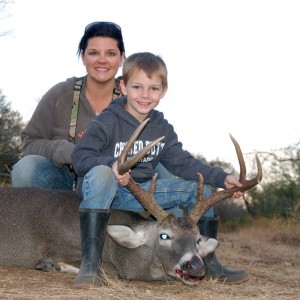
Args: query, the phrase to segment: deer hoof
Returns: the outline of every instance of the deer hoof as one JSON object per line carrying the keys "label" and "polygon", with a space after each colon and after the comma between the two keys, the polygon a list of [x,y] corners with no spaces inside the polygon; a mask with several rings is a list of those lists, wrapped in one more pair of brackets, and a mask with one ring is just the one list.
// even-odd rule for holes
{"label": "deer hoof", "polygon": [[48,272],[54,269],[55,265],[53,259],[47,257],[47,258],[44,259],[34,267],[36,268],[34,269],[46,272]]}

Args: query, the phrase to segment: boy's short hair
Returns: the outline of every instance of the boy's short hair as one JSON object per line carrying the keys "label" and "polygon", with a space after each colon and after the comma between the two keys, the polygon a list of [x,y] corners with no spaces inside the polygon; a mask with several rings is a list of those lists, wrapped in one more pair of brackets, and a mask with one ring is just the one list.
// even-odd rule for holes
{"label": "boy's short hair", "polygon": [[147,74],[148,78],[152,77],[153,73],[158,73],[158,74],[162,81],[162,86],[164,87],[168,85],[167,78],[168,73],[166,65],[162,58],[149,52],[140,52],[131,55],[124,61],[123,66],[122,78],[126,86],[129,79],[135,71],[142,70]]}

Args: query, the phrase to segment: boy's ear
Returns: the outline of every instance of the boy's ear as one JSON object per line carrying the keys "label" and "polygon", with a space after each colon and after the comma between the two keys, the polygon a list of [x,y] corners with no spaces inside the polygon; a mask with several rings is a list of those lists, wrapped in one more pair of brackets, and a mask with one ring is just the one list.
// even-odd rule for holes
{"label": "boy's ear", "polygon": [[167,84],[164,88],[161,98],[162,99],[165,95],[168,89],[168,85]]}
{"label": "boy's ear", "polygon": [[122,94],[122,95],[127,96],[127,93],[124,81],[122,80],[120,80],[120,87]]}

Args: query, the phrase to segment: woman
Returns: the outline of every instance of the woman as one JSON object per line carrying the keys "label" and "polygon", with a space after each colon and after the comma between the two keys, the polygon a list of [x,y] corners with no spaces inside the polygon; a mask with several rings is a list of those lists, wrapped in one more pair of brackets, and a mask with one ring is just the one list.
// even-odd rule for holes
{"label": "woman", "polygon": [[73,189],[75,178],[71,163],[71,154],[76,143],[84,133],[90,121],[104,109],[115,98],[119,97],[118,81],[115,77],[125,58],[125,51],[121,28],[117,24],[110,22],[94,22],[86,26],[78,47],[78,54],[87,70],[87,75],[82,78],[73,77],[52,87],[42,98],[21,136],[23,144],[24,157],[13,167],[12,176],[13,187],[30,187],[60,189]]}

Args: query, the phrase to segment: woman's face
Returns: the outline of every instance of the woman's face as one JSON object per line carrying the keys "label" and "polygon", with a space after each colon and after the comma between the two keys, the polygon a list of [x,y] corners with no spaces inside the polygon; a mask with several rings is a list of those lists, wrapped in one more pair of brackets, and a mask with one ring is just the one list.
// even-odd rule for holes
{"label": "woman's face", "polygon": [[118,46],[117,42],[115,39],[107,37],[94,37],[89,39],[85,52],[81,54],[82,61],[86,68],[88,75],[92,79],[98,82],[104,83],[114,79],[117,73],[119,68],[121,67],[125,57],[124,52],[121,56]]}

